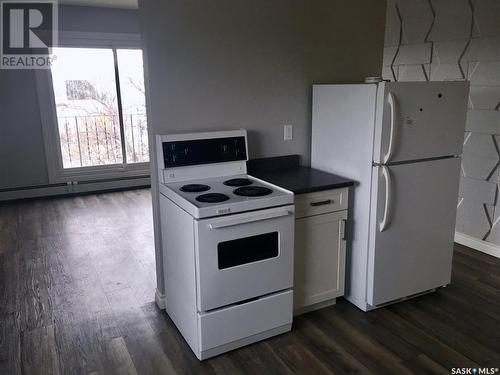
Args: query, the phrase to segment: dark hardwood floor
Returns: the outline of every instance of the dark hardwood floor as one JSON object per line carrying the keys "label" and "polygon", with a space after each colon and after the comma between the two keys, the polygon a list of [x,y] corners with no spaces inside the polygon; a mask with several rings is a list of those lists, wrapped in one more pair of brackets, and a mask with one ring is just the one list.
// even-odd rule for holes
{"label": "dark hardwood floor", "polygon": [[123,192],[2,204],[0,208],[0,374],[190,374],[194,373],[225,374],[270,374],[293,373],[303,374],[350,373],[440,373],[449,374],[452,367],[500,367],[500,260],[457,245],[455,251],[452,284],[438,292],[364,314],[345,300],[340,300],[335,306],[295,318],[294,331],[199,363],[166,314],[154,304],[155,274],[150,194],[147,189]]}

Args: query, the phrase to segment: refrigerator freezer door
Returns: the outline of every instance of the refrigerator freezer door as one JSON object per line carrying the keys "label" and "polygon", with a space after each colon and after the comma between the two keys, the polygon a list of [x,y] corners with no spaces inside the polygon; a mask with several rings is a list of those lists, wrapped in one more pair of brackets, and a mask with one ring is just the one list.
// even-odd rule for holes
{"label": "refrigerator freezer door", "polygon": [[449,158],[431,161],[378,167],[373,167],[373,181],[368,264],[367,297],[368,304],[375,306],[442,286],[450,283],[453,243],[461,159],[457,158]]}
{"label": "refrigerator freezer door", "polygon": [[458,155],[462,153],[469,83],[464,81],[455,82],[385,82],[380,84],[377,99],[377,112],[375,136],[374,162],[382,164],[431,158],[452,155]]}

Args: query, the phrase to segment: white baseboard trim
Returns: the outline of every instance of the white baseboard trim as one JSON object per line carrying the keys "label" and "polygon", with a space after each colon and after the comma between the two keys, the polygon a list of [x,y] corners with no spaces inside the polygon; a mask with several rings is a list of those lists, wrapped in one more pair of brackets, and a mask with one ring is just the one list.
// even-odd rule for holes
{"label": "white baseboard trim", "polygon": [[487,242],[465,234],[459,232],[455,232],[455,242],[482,252],[495,257],[500,258],[500,246]]}
{"label": "white baseboard trim", "polygon": [[159,309],[163,310],[166,308],[165,299],[165,294],[160,291],[157,288],[155,291],[155,301]]}
{"label": "white baseboard trim", "polygon": [[142,178],[132,178],[116,180],[110,180],[87,182],[68,184],[60,184],[26,188],[22,188],[3,191],[0,191],[0,201],[46,197],[52,196],[65,195],[94,192],[107,191],[117,189],[123,189],[150,185],[150,177],[144,177]]}

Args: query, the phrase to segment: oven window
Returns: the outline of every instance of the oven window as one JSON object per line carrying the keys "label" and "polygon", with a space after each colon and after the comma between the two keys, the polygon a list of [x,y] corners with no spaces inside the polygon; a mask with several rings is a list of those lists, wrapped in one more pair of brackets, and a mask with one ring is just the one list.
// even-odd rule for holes
{"label": "oven window", "polygon": [[218,244],[218,265],[219,269],[223,269],[262,260],[277,257],[279,252],[279,237],[278,232],[274,232],[248,237],[222,242]]}

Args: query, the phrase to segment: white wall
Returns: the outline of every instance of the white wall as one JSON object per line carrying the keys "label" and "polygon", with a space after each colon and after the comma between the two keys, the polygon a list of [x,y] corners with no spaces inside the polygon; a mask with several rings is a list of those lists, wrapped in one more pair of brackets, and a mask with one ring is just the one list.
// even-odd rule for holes
{"label": "white wall", "polygon": [[500,0],[389,0],[387,10],[387,25],[385,37],[384,62],[383,74],[386,79],[402,81],[415,80],[429,80],[434,81],[460,79],[468,79],[471,83],[471,87],[463,154],[462,173],[456,231],[500,246],[500,202],[498,198],[498,188],[500,179]]}
{"label": "white wall", "polygon": [[[34,72],[30,70],[0,70],[0,189],[23,187],[49,184],[42,130]],[[60,30],[71,31],[105,32],[118,33],[123,32],[134,33],[139,33],[139,24],[136,10],[97,8],[74,6],[59,6]]]}
{"label": "white wall", "polygon": [[[365,76],[381,74],[385,9],[385,1],[375,0],[336,1],[326,0],[211,0],[145,0],[140,3],[140,16],[147,56],[147,69],[149,73],[149,122],[153,134],[243,128],[249,129],[249,153],[251,158],[287,154],[300,154],[307,165],[310,159],[311,85],[315,83],[361,82]],[[294,124],[294,141],[283,141],[283,124]],[[153,175],[153,206],[157,207],[157,193],[154,189],[155,179]],[[158,283],[162,287],[161,272],[159,268]],[[158,235],[158,220],[154,226]],[[156,155],[152,149],[153,161]],[[162,256],[158,248],[157,255]]]}

